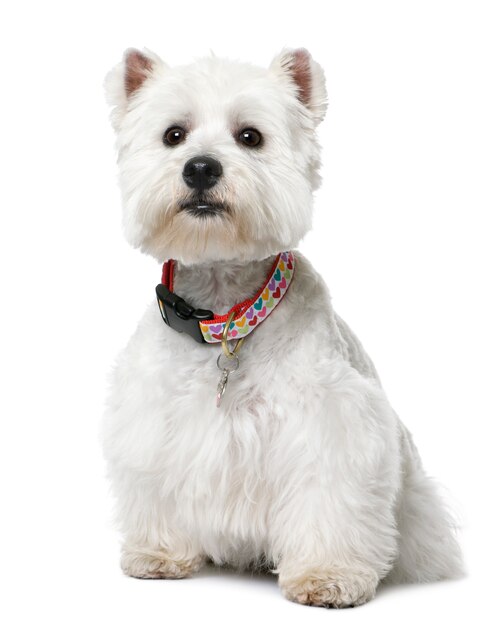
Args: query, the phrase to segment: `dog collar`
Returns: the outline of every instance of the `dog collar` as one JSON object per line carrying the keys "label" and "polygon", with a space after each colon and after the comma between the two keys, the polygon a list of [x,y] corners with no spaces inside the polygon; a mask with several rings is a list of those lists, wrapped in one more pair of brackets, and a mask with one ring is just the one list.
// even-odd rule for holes
{"label": "dog collar", "polygon": [[217,315],[209,310],[194,308],[173,292],[173,283],[175,260],[169,260],[163,264],[162,281],[156,288],[157,299],[162,317],[166,324],[179,332],[184,332],[200,343],[221,343],[227,320],[233,314],[227,333],[228,339],[240,339],[248,335],[263,321],[269,316],[280,302],[286,293],[293,277],[295,265],[295,258],[293,252],[289,251],[278,254],[264,283],[255,296],[235,305],[224,315]]}

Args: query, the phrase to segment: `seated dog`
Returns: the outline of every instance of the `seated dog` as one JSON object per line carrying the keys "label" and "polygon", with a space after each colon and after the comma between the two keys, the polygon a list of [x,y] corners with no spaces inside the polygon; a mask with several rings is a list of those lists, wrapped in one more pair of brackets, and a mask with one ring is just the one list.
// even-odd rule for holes
{"label": "seated dog", "polygon": [[116,131],[126,237],[130,243],[164,264],[157,295],[116,364],[104,424],[104,448],[117,505],[117,517],[123,537],[122,566],[125,573],[138,578],[181,578],[196,572],[206,560],[238,567],[267,567],[278,575],[282,593],[290,600],[310,605],[344,607],[362,604],[374,596],[379,580],[430,581],[457,575],[462,563],[448,516],[422,466],[410,436],[387,400],[373,365],[355,335],[333,309],[326,285],[296,246],[311,227],[314,189],[318,186],[319,150],[315,132],[327,109],[323,71],[305,49],[284,51],[265,69],[212,56],[183,67],[171,68],[153,53],[130,50],[108,76],[106,85]]}

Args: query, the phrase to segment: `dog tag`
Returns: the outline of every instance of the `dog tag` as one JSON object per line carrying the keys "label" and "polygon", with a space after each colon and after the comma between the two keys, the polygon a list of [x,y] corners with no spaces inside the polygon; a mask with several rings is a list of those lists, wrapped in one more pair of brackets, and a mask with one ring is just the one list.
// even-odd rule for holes
{"label": "dog tag", "polygon": [[216,406],[219,407],[227,385],[230,373],[235,372],[239,366],[239,359],[236,354],[232,353],[228,357],[223,353],[218,356],[217,362],[217,366],[221,371],[220,379],[217,387],[216,402]]}
{"label": "dog tag", "polygon": [[216,402],[216,406],[219,407],[220,406],[222,397],[226,389],[227,382],[228,382],[229,373],[227,370],[223,370],[217,388]]}

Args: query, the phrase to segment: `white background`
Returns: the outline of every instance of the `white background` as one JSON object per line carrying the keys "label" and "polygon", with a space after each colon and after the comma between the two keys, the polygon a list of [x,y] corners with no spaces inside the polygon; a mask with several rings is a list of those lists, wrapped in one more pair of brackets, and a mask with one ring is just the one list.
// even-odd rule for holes
{"label": "white background", "polygon": [[[190,624],[209,618],[217,624],[284,623],[461,623],[486,613],[492,594],[492,465],[493,375],[492,236],[494,141],[494,22],[491,2],[422,1],[250,2],[45,2],[4,2],[0,18],[1,74],[0,149],[2,153],[0,200],[2,410],[0,431],[1,493],[0,572],[3,624]],[[330,284],[335,308],[353,326],[374,359],[391,400],[415,436],[428,471],[448,487],[465,529],[461,532],[470,576],[462,581],[385,589],[365,608],[333,612],[298,606],[283,600],[273,579],[208,569],[187,581],[141,581],[125,578],[118,568],[118,538],[110,524],[111,506],[98,439],[107,373],[153,295],[161,268],[132,249],[122,240],[113,138],[102,88],[103,77],[127,46],[150,47],[171,63],[182,63],[209,52],[264,64],[284,46],[306,46],[326,70],[331,107],[321,129],[324,185],[317,194],[315,228],[301,246]]]}

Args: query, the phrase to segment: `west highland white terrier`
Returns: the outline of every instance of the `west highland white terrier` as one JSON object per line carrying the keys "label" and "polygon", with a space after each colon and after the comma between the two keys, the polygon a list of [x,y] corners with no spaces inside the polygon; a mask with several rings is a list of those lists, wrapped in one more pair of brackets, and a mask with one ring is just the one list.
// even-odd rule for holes
{"label": "west highland white terrier", "polygon": [[294,249],[312,225],[313,193],[319,183],[320,149],[314,132],[327,111],[324,72],[305,49],[287,50],[278,55],[267,69],[210,56],[183,67],[170,67],[152,52],[129,50],[105,80],[117,141],[125,234],[130,243],[165,264],[156,297],[116,364],[103,429],[104,448],[117,505],[117,518],[123,537],[121,566],[126,574],[140,578],[183,578],[197,571],[207,560],[236,567],[263,567],[277,574],[282,593],[290,600],[309,605],[342,607],[360,605],[373,597],[380,580],[427,581],[456,576],[461,570],[461,558],[450,518],[423,469],[411,437],[388,402],[372,362],[346,323],[334,312],[326,285],[305,257]]}

